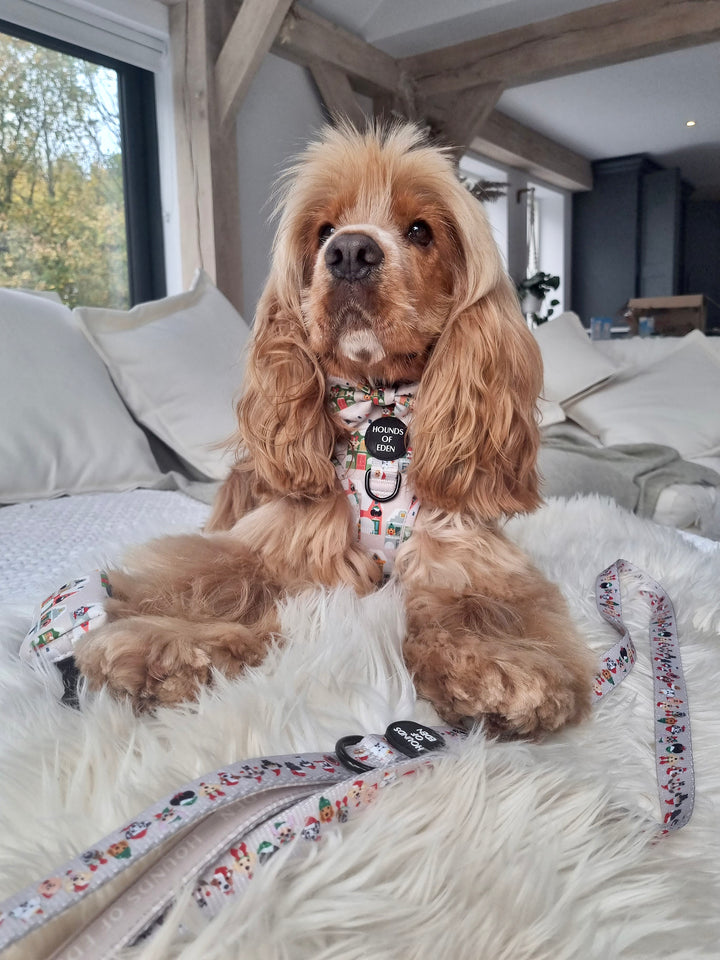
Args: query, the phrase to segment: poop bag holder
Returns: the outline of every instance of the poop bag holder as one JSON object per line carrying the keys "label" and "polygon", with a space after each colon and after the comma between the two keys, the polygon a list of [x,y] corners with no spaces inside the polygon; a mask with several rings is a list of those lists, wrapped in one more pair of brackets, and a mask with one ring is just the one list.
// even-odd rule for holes
{"label": "poop bag holder", "polygon": [[33,622],[20,647],[20,658],[34,667],[40,662],[58,663],[72,657],[75,643],[91,629],[102,625],[106,619],[104,602],[111,594],[108,576],[103,570],[95,570],[88,574],[70,581],[45,598],[34,611]]}

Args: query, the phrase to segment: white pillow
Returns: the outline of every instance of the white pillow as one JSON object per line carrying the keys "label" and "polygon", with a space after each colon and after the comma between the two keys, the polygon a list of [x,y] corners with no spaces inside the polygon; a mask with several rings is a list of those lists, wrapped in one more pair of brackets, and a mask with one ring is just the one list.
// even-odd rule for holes
{"label": "white pillow", "polygon": [[578,401],[564,406],[567,415],[600,439],[603,445],[635,443],[658,443],[673,447],[685,458],[713,455],[720,452],[720,364],[706,345],[702,332],[694,331],[685,337],[683,345],[668,356],[649,366],[621,372],[613,381]]}
{"label": "white pillow", "polygon": [[244,367],[244,350],[250,331],[241,317],[204,272],[199,271],[189,292],[136,306],[128,312],[79,306],[75,312],[96,349],[105,362],[118,389],[135,417],[162,440],[184,460],[209,478],[220,479],[225,477],[232,463],[232,453],[212,446],[225,440],[235,431],[234,397],[241,384]]}
{"label": "white pillow", "polygon": [[12,288],[12,289],[35,296],[43,297],[57,303],[62,303],[61,297],[59,295],[56,291],[48,290],[36,290],[28,288]]}
{"label": "white pillow", "polygon": [[90,346],[68,308],[52,300],[15,290],[0,289],[0,494],[0,502],[9,503],[76,493],[126,490],[156,482],[161,475],[142,429],[134,422],[113,385],[105,367]]}
{"label": "white pillow", "polygon": [[591,342],[577,315],[571,312],[566,312],[541,325],[533,331],[542,354],[544,369],[544,382],[543,395],[546,400],[563,404],[614,375],[617,369],[614,363],[597,351]]}
{"label": "white pillow", "polygon": [[634,336],[593,342],[593,348],[617,366],[618,369],[647,366],[669,356],[683,345],[684,341],[683,337],[668,337],[662,336],[644,337]]}
{"label": "white pillow", "polygon": [[566,418],[563,408],[557,403],[548,400],[541,396],[538,400],[538,408],[540,416],[539,423],[541,428],[564,422]]}

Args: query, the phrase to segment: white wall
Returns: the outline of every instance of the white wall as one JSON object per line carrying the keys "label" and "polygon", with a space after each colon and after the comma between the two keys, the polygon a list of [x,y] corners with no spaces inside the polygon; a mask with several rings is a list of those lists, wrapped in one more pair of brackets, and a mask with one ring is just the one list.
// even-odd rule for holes
{"label": "white wall", "polygon": [[267,223],[272,211],[271,193],[277,176],[295,155],[313,138],[324,123],[320,100],[307,70],[271,54],[265,57],[240,108],[237,121],[238,166],[241,234],[241,259],[243,275],[243,312],[247,322],[251,321],[269,269],[271,246],[276,224]]}

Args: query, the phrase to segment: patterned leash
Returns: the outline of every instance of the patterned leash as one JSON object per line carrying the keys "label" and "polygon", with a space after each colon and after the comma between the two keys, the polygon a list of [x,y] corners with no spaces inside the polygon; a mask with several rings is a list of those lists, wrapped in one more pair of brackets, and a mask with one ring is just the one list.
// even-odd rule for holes
{"label": "patterned leash", "polygon": [[[229,765],[193,781],[144,810],[132,822],[102,839],[93,847],[0,904],[0,952],[71,907],[163,844],[165,853],[101,913],[53,954],[50,960],[105,960],[122,947],[150,936],[181,891],[193,883],[194,900],[202,914],[211,918],[281,850],[291,851],[321,839],[327,823],[347,823],[374,800],[379,790],[433,763],[430,754],[464,733],[453,728],[438,731],[407,720],[390,724],[384,736],[345,737],[339,740],[334,753],[265,757]],[[622,618],[621,575],[637,581],[651,608],[649,635],[653,662],[657,772],[663,835],[686,825],[693,811],[694,789],[690,727],[674,610],[662,586],[628,562],[620,559],[601,573],[596,582],[596,601],[601,614],[622,636],[605,654],[594,687],[598,699],[617,688],[637,660],[635,648]]]}
{"label": "patterned leash", "polygon": [[687,824],[693,812],[695,789],[688,698],[681,659],[678,633],[673,605],[663,587],[641,570],[626,560],[619,559],[599,575],[596,582],[596,601],[600,614],[621,635],[621,639],[605,653],[601,670],[595,682],[595,692],[598,697],[605,695],[624,679],[636,660],[636,650],[622,616],[620,581],[621,574],[638,584],[640,595],[646,598],[651,609],[649,633],[653,672],[656,765],[663,834],[679,829]]}

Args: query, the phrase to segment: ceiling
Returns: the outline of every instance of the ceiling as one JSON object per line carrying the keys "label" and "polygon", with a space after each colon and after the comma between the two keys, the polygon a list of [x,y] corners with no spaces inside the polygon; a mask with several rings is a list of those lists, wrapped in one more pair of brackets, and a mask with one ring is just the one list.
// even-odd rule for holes
{"label": "ceiling", "polygon": [[[666,166],[679,166],[683,177],[695,188],[697,196],[720,197],[720,42],[509,89],[500,98],[497,109],[591,160],[645,152]],[[390,0],[303,0],[303,4],[395,57],[407,56],[596,5],[596,0]],[[685,126],[689,119],[697,121],[694,127]]]}

